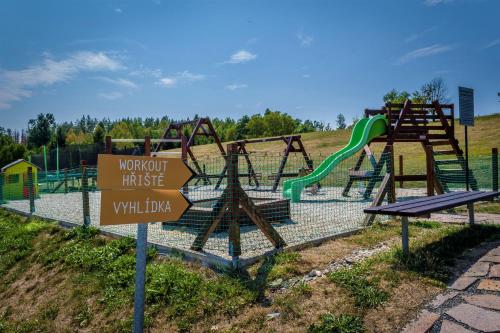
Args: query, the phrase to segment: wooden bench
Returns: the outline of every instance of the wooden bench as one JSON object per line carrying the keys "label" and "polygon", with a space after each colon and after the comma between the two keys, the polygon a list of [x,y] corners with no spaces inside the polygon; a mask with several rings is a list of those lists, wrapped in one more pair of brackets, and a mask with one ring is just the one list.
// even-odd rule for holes
{"label": "wooden bench", "polygon": [[467,205],[469,216],[469,221],[470,225],[474,225],[474,202],[481,201],[491,200],[497,196],[500,196],[500,192],[470,191],[471,192],[461,191],[459,192],[452,192],[435,196],[430,196],[382,206],[371,207],[363,210],[368,214],[375,214],[398,216],[402,216],[402,246],[404,255],[408,255],[409,251],[408,230],[408,217],[417,217],[429,215],[431,213],[448,209],[464,205]]}

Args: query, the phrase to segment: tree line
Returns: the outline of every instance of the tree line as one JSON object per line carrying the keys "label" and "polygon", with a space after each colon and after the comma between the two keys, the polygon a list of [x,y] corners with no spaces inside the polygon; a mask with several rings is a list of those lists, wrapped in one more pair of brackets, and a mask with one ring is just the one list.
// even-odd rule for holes
{"label": "tree line", "polygon": [[[169,124],[182,121],[196,121],[201,117],[197,114],[191,119],[173,119],[166,116],[161,118],[149,117],[144,118],[138,117],[130,117],[113,120],[108,118],[98,119],[85,114],[75,121],[57,123],[53,114],[49,113],[45,114],[41,113],[35,118],[29,120],[27,131],[21,133],[2,129],[1,135],[9,139],[9,142],[20,143],[28,150],[32,152],[39,152],[42,146],[46,146],[47,148],[64,147],[68,145],[79,145],[103,143],[106,135],[119,138],[141,138],[148,135],[153,138],[161,138]],[[276,136],[319,131],[332,131],[331,124],[313,120],[294,118],[286,113],[267,109],[261,114],[256,114],[251,116],[245,115],[236,120],[230,117],[224,118],[210,118],[219,138],[223,141],[231,141],[250,138]],[[337,121],[337,127],[345,128],[345,117],[340,114],[341,122]],[[193,130],[193,126],[187,126],[184,130],[184,135],[189,136]],[[210,139],[199,137],[197,139],[199,144],[210,143]]]}

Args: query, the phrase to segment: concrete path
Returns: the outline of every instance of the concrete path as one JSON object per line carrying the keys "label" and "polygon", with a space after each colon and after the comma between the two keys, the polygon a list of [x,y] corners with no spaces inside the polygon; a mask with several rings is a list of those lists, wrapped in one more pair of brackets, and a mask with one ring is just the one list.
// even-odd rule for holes
{"label": "concrete path", "polygon": [[447,291],[439,295],[420,313],[419,317],[405,328],[404,333],[459,333],[482,332],[500,332],[500,244],[497,243],[495,247],[489,251],[470,267],[448,287]]}

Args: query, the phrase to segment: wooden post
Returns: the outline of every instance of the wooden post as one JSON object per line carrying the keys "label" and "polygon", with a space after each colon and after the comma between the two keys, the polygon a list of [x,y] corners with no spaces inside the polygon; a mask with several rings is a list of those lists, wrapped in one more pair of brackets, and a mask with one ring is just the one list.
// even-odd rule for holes
{"label": "wooden post", "polygon": [[[184,135],[182,135],[181,138],[181,158],[183,162],[187,165],[188,161],[187,144],[187,137]],[[182,191],[186,196],[188,193],[188,185],[187,183],[183,186]]]}
{"label": "wooden post", "polygon": [[402,221],[402,246],[403,254],[406,258],[409,254],[409,237],[408,224],[409,224],[407,216],[402,216],[401,223]]}
{"label": "wooden post", "polygon": [[82,195],[83,221],[83,225],[84,227],[88,227],[91,223],[90,218],[89,197],[88,188],[87,165],[86,161],[82,159],[81,164],[81,179]]}
{"label": "wooden post", "polygon": [[427,184],[427,196],[433,196],[434,194],[434,176],[435,178],[434,171],[433,155],[432,146],[430,145],[426,145],[425,148],[426,158],[426,162]]}
{"label": "wooden post", "polygon": [[396,202],[395,180],[394,163],[394,154],[393,145],[391,145],[393,144],[387,145],[387,152],[389,155],[389,163],[387,164],[388,168],[387,172],[391,175],[390,182],[390,190],[388,198],[389,203],[393,203]]}
{"label": "wooden post", "polygon": [[33,175],[32,167],[28,167],[27,173],[28,187],[28,194],[29,200],[30,214],[33,214],[35,211],[35,201],[34,203],[35,195],[35,189]]}
{"label": "wooden post", "polygon": [[498,191],[499,189],[499,183],[498,164],[498,148],[492,148],[492,190],[494,191]]}
{"label": "wooden post", "polygon": [[67,194],[68,192],[68,171],[65,167],[64,172],[64,193]]}
{"label": "wooden post", "polygon": [[[374,199],[372,202],[371,207],[374,207],[379,206],[382,204],[385,197],[387,195],[389,182],[390,180],[390,174],[386,173],[381,183],[379,190]],[[375,218],[375,214],[366,214],[364,221],[364,225],[367,226],[371,224],[374,220]]]}
{"label": "wooden post", "polygon": [[227,173],[227,182],[229,202],[228,208],[229,238],[229,255],[232,257],[233,265],[237,265],[239,257],[241,254],[240,227],[239,218],[239,203],[240,199],[238,190],[239,186],[238,171],[238,148],[236,144],[227,144],[227,150],[228,154],[227,161],[228,168]]}
{"label": "wooden post", "polygon": [[1,172],[0,175],[0,204],[3,204],[3,190],[4,180],[4,176]]}
{"label": "wooden post", "polygon": [[144,156],[150,156],[151,152],[151,141],[150,136],[145,136],[144,147]]}
{"label": "wooden post", "polygon": [[272,190],[274,193],[277,189],[285,167],[291,149],[293,144],[292,137],[289,137],[287,141],[287,145],[281,162],[273,184]]}
{"label": "wooden post", "polygon": [[455,121],[454,104],[451,104],[450,110],[451,118],[451,122],[450,120],[451,125],[451,129],[450,132],[452,137],[455,137]]}
{"label": "wooden post", "polygon": [[[404,175],[403,162],[403,155],[399,155],[399,175],[402,176]],[[404,182],[401,177],[399,184],[401,189],[402,188],[404,187]]]}
{"label": "wooden post", "polygon": [[108,154],[112,154],[112,141],[111,136],[106,136],[105,139],[105,153]]}

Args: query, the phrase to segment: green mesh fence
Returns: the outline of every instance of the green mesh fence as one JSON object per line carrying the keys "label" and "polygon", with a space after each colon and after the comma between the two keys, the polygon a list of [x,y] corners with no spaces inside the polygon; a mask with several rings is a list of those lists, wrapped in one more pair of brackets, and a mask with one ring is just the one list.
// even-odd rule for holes
{"label": "green mesh fence", "polygon": [[[358,165],[359,154],[345,159],[337,165],[321,180],[305,187],[298,202],[292,202],[283,194],[283,181],[308,174],[308,166],[301,154],[289,154],[277,187],[273,191],[284,155],[275,153],[251,153],[247,155],[233,155],[233,163],[237,163],[237,169],[226,168],[228,160],[221,156],[199,157],[198,164],[202,172],[192,179],[184,190],[187,197],[193,202],[193,206],[179,221],[170,223],[150,223],[148,240],[153,243],[185,251],[202,251],[226,258],[236,257],[247,258],[263,254],[279,245],[293,246],[326,239],[365,227],[365,217],[363,209],[371,205],[380,188],[382,177],[386,174],[387,163],[375,170],[373,163],[390,157],[377,154],[375,162],[366,158]],[[34,174],[34,213],[39,216],[81,225],[85,222],[117,235],[136,236],[137,225],[99,226],[100,192],[96,185],[97,170],[93,167],[79,167],[56,172],[38,172]],[[1,180],[3,206],[22,212],[30,212],[28,185],[26,175],[21,174],[16,177],[2,175]],[[470,167],[479,189],[492,190],[493,182],[492,156],[470,158]],[[398,201],[426,195],[425,182],[405,182],[404,188],[396,188]],[[327,156],[313,155],[309,155],[316,168]],[[464,184],[448,182],[450,190],[463,188]],[[347,192],[346,187],[350,179],[355,181]],[[189,165],[196,170],[194,163],[190,160]],[[496,168],[498,174],[498,162]]]}
{"label": "green mesh fence", "polygon": [[[82,191],[82,167],[60,170],[59,172],[55,171],[49,171],[47,172],[39,171],[38,184],[40,193],[57,193],[80,192]],[[97,171],[96,167],[87,167],[87,176],[89,180],[88,186],[86,186],[89,191],[96,191]]]}
{"label": "green mesh fence", "polygon": [[467,181],[471,190],[492,190],[495,186],[494,182],[499,172],[498,157],[496,163],[494,161],[492,156],[476,156],[469,158],[468,175],[468,180],[467,177],[465,159],[457,159],[454,155],[453,157],[436,159],[434,165],[436,176],[442,185],[445,192],[459,190],[465,190]]}

